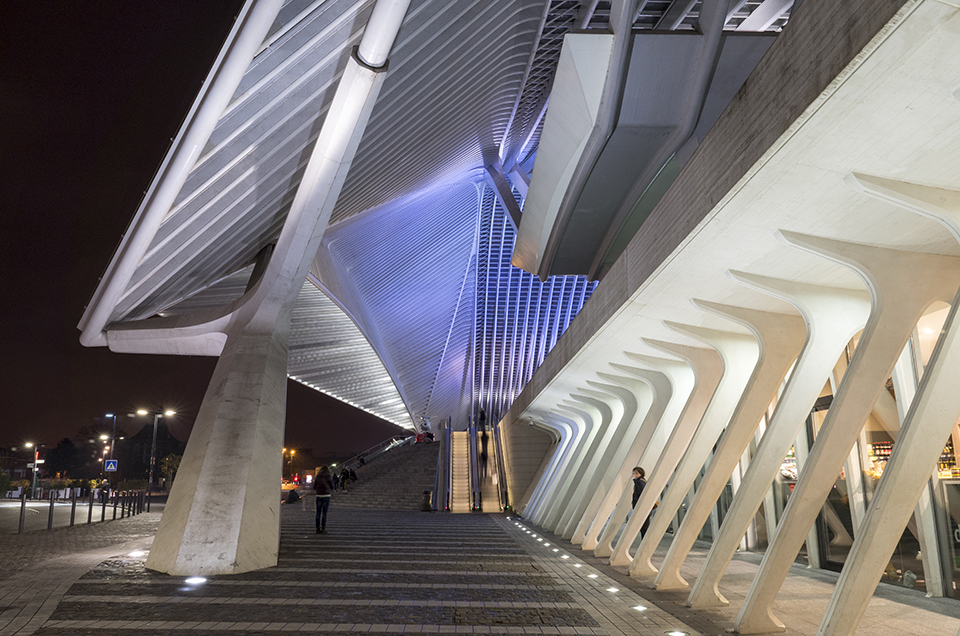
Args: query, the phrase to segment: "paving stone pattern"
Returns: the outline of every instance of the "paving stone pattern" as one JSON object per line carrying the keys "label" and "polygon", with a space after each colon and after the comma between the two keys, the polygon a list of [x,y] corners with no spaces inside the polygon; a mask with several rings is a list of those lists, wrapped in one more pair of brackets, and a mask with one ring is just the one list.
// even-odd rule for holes
{"label": "paving stone pattern", "polygon": [[209,577],[205,583],[189,584],[182,578],[146,571],[143,558],[120,555],[104,560],[73,583],[36,635],[99,635],[224,634],[288,631],[319,633],[448,633],[601,635],[638,634],[662,636],[669,627],[697,634],[658,608],[637,611],[635,605],[650,605],[629,590],[609,592],[612,580],[567,551],[552,553],[513,520],[491,515],[461,515],[332,507],[326,534],[316,535],[312,510],[299,506],[283,506],[281,549],[278,567],[240,575]]}

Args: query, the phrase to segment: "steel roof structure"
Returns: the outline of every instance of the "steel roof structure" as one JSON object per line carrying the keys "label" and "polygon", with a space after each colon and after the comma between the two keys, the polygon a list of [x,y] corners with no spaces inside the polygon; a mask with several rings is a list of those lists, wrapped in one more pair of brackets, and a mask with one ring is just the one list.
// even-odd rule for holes
{"label": "steel roof structure", "polygon": [[[451,418],[460,426],[481,407],[497,414],[505,410],[596,286],[582,276],[537,279],[507,263],[517,229],[505,220],[503,205],[524,204],[564,35],[570,31],[603,32],[610,28],[611,3],[545,0],[413,1],[389,57],[389,69],[292,321],[294,342],[289,371],[292,378],[409,429],[422,419]],[[290,0],[284,3],[245,68],[228,68],[243,31],[238,23],[172,146],[80,323],[84,343],[129,352],[218,354],[224,339],[214,334],[184,336],[168,326],[223,313],[247,291],[276,242],[347,59],[360,38],[374,3],[343,0]],[[646,2],[633,9],[633,29],[695,33],[701,2]],[[725,17],[725,30],[778,31],[789,16],[792,2],[733,2]],[[240,75],[235,89],[221,108],[210,109],[216,80],[230,72]],[[190,147],[190,135],[202,118],[210,120],[211,132],[200,147]],[[508,190],[496,186],[487,167],[498,166]]]}

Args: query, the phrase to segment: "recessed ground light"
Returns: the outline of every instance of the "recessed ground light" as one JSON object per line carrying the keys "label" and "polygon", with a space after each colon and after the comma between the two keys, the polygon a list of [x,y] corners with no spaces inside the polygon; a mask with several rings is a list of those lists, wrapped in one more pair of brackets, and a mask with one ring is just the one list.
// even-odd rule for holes
{"label": "recessed ground light", "polygon": [[562,555],[561,558],[564,559],[568,559],[569,557],[569,555]]}
{"label": "recessed ground light", "polygon": [[537,538],[537,535],[535,534],[530,535],[533,537],[531,538]]}
{"label": "recessed ground light", "polygon": [[185,583],[192,585],[198,585],[207,582],[207,579],[203,577],[190,577],[185,580]]}
{"label": "recessed ground light", "polygon": [[599,576],[596,574],[590,574],[589,573],[588,578],[596,578]]}
{"label": "recessed ground light", "polygon": [[136,550],[128,554],[129,558],[130,557],[136,558],[144,556],[146,553],[140,550]]}
{"label": "recessed ground light", "polygon": [[551,545],[548,543],[544,543],[544,547],[548,547]]}
{"label": "recessed ground light", "polygon": [[544,540],[541,538],[536,539],[539,541],[537,542],[541,542]]}
{"label": "recessed ground light", "polygon": [[554,547],[553,552],[559,552],[559,549],[555,548]]}
{"label": "recessed ground light", "polygon": [[670,631],[664,633],[668,636],[688,636],[690,635],[686,632],[680,631]]}
{"label": "recessed ground light", "polygon": [[613,593],[619,592],[620,591],[619,588],[611,587],[612,588],[607,588],[607,591]]}
{"label": "recessed ground light", "polygon": [[579,564],[574,564],[574,568],[575,567],[579,568],[582,567],[582,564],[581,564],[577,563]]}
{"label": "recessed ground light", "polygon": [[644,611],[648,608],[647,607],[640,605],[638,605],[631,608],[637,611]]}

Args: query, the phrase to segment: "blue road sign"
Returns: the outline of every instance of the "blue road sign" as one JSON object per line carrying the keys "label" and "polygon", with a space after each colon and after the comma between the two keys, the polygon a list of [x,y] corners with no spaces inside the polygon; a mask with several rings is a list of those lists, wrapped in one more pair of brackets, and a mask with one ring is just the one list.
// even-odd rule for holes
{"label": "blue road sign", "polygon": [[118,460],[114,459],[107,459],[105,462],[105,466],[104,470],[108,472],[114,472],[118,470]]}

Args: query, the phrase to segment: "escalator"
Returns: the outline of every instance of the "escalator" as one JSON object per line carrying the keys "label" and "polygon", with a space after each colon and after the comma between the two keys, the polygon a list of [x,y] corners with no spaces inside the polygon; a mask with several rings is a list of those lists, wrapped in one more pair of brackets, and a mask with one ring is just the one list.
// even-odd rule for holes
{"label": "escalator", "polygon": [[469,441],[469,433],[465,431],[454,431],[451,436],[451,459],[450,473],[451,477],[450,496],[450,511],[456,513],[471,512],[471,457]]}

